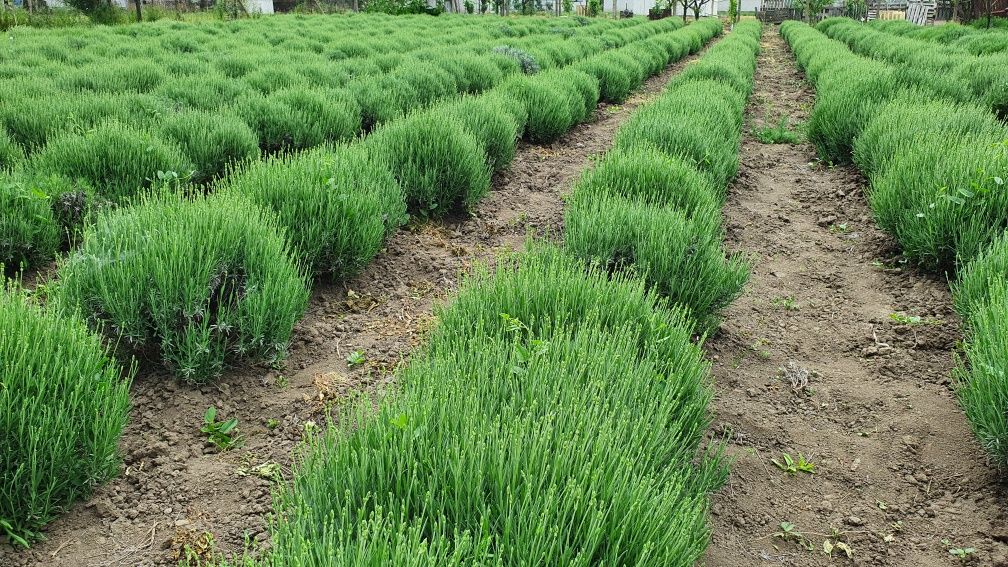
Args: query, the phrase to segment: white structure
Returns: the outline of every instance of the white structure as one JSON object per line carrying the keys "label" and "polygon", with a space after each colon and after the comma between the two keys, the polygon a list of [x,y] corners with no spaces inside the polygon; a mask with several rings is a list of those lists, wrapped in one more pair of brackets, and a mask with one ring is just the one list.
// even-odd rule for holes
{"label": "white structure", "polygon": [[[263,14],[274,14],[274,8],[273,0],[244,0],[246,9],[250,14],[254,13]],[[129,9],[135,9],[135,0],[111,0],[112,4],[120,8]],[[55,8],[64,8],[66,5],[63,0],[45,0],[48,7]],[[19,0],[15,0],[15,6],[20,5]],[[142,6],[148,4],[143,0],[141,1]]]}
{"label": "white structure", "polygon": [[[749,13],[754,12],[757,7],[761,4],[760,0],[740,0],[739,4],[740,8],[739,9],[741,13]],[[729,8],[729,0],[718,0],[718,10],[722,13],[727,13]]]}
{"label": "white structure", "polygon": [[274,14],[274,7],[273,0],[244,0],[246,6],[246,10],[250,13],[269,14]]}
{"label": "white structure", "polygon": [[[656,0],[616,0],[617,9],[621,11],[626,10],[631,10],[635,16],[647,16],[650,9],[656,5]],[[702,7],[700,15],[701,17],[718,15],[718,0],[709,0],[707,4]],[[678,0],[674,0],[675,2],[671,7],[674,15],[681,18],[683,13],[681,4]],[[604,10],[611,13],[613,0],[603,0],[603,6]],[[586,0],[575,0],[575,6],[586,6]],[[692,18],[693,14],[692,10],[687,10],[687,15]],[[753,0],[755,3],[759,0]]]}

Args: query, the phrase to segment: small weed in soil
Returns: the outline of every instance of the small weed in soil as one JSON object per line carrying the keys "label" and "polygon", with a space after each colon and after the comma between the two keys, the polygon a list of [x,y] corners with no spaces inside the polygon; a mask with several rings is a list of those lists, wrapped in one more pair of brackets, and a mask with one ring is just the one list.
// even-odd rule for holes
{"label": "small weed in soil", "polygon": [[762,144],[797,144],[801,142],[802,137],[799,131],[790,129],[788,118],[783,115],[775,126],[763,126],[754,128],[753,134]]}
{"label": "small weed in soil", "polygon": [[772,300],[772,304],[776,307],[778,307],[788,311],[797,311],[801,306],[795,301],[793,297],[779,297]]}
{"label": "small weed in soil", "polygon": [[782,453],[782,461],[775,458],[770,460],[776,467],[792,476],[796,475],[800,472],[810,474],[814,474],[815,470],[815,464],[807,459],[799,452],[798,457],[796,461],[788,452]]}
{"label": "small weed in soil", "polygon": [[220,451],[225,451],[237,445],[241,442],[242,438],[237,429],[238,421],[235,417],[225,421],[217,421],[216,416],[216,407],[210,406],[207,410],[204,416],[204,423],[200,430],[207,435],[208,441],[215,445]]}
{"label": "small weed in soil", "polygon": [[890,313],[890,319],[897,324],[915,326],[913,325],[928,324],[939,324],[942,322],[937,319],[924,318],[917,316],[907,315],[906,313],[898,312]]}
{"label": "small weed in soil", "polygon": [[351,369],[362,365],[366,362],[366,358],[363,352],[358,350],[355,350],[347,356],[346,360]]}

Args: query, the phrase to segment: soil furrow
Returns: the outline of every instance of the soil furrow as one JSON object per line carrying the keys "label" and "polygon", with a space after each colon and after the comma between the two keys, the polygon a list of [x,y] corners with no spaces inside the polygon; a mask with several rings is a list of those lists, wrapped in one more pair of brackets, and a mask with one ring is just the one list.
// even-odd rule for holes
{"label": "soil furrow", "polygon": [[[99,488],[95,496],[49,526],[48,541],[14,557],[15,565],[111,566],[172,565],[184,544],[196,549],[206,546],[206,532],[212,533],[218,552],[240,552],[248,541],[253,546],[267,545],[272,475],[278,473],[289,480],[291,455],[306,430],[324,425],[325,408],[361,391],[375,393],[392,380],[392,370],[421,343],[437,302],[455,293],[460,275],[478,261],[492,261],[499,253],[522,248],[527,235],[556,239],[561,233],[564,207],[562,196],[595,157],[610,148],[617,129],[636,107],[656,96],[670,79],[695,56],[688,57],[650,79],[623,105],[600,105],[592,122],[579,125],[548,147],[521,143],[512,165],[495,177],[492,190],[472,213],[433,222],[415,222],[392,235],[386,247],[360,275],[340,285],[317,282],[306,314],[296,328],[289,358],[283,373],[255,367],[230,369],[222,379],[201,388],[178,383],[152,362],[141,369],[131,391],[133,410],[122,443],[126,473]],[[205,409],[215,404],[220,419],[238,418],[244,443],[229,451],[219,454],[199,431]],[[345,357],[357,349],[367,358],[362,366],[350,368]]]}
{"label": "soil furrow", "polygon": [[[726,310],[720,333],[706,344],[714,360],[715,416],[713,436],[728,435],[729,453],[735,460],[728,485],[712,498],[712,543],[706,556],[709,566],[768,564],[801,565],[851,562],[836,542],[846,542],[856,565],[957,565],[950,549],[975,547],[972,560],[985,565],[1008,564],[1008,523],[1005,491],[988,465],[949,384],[955,347],[961,333],[946,281],[902,264],[895,243],[875,226],[864,196],[866,182],[854,168],[820,163],[811,144],[761,145],[750,128],[786,117],[804,121],[814,101],[814,93],[804,81],[791,54],[775,29],[765,30],[740,156],[740,170],[725,207],[728,247],[752,255],[753,274],[743,296]],[[799,453],[816,464],[814,474],[783,472],[770,459],[782,460],[785,451],[797,461]],[[781,538],[781,521],[793,524],[793,533]],[[824,551],[824,540],[834,545],[832,560]]]}

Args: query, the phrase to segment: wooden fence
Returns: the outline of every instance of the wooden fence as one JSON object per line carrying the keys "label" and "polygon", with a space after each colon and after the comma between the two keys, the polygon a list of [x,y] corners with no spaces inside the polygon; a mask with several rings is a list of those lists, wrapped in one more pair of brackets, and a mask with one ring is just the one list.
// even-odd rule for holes
{"label": "wooden fence", "polygon": [[815,14],[808,18],[795,5],[794,0],[762,0],[755,12],[757,19],[764,23],[778,24],[786,20],[800,20],[811,19],[813,23],[826,17],[837,16],[846,16],[864,21],[879,20],[905,19],[920,25],[933,24],[938,10],[938,0],[874,0],[857,12],[846,6],[826,6],[820,14]]}

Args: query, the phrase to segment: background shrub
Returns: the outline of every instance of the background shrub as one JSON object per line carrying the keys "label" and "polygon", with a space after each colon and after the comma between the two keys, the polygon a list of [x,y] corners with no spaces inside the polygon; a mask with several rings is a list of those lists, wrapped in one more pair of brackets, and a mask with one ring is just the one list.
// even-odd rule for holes
{"label": "background shrub", "polygon": [[202,381],[220,374],[227,359],[238,358],[278,362],[284,358],[293,325],[306,306],[308,292],[299,268],[290,258],[289,250],[272,214],[266,214],[240,196],[229,193],[207,197],[181,198],[169,195],[141,198],[136,205],[104,214],[83,235],[81,247],[59,266],[58,283],[53,292],[54,303],[65,311],[81,310],[89,322],[120,338],[134,348],[158,348],[165,364],[186,381]]}
{"label": "background shrub", "polygon": [[382,126],[364,141],[371,155],[388,164],[404,193],[409,208],[424,214],[442,215],[459,206],[472,207],[489,190],[490,174],[480,143],[466,131],[462,124],[448,112],[428,111],[415,114]]}
{"label": "background shrub", "polygon": [[380,249],[388,232],[405,222],[405,202],[402,192],[387,166],[377,162],[363,150],[355,147],[322,147],[300,154],[273,158],[262,162],[256,162],[232,176],[224,190],[238,191],[265,209],[276,212],[280,225],[285,229],[300,262],[316,273],[329,273],[335,278],[344,278],[354,273],[369,262]]}
{"label": "background shrub", "polygon": [[103,123],[95,129],[84,133],[67,135],[53,141],[35,155],[31,166],[40,173],[61,175],[72,180],[80,180],[93,187],[104,197],[116,200],[131,197],[157,180],[159,171],[172,171],[186,176],[193,170],[192,165],[178,146],[161,140],[144,131],[113,121]]}
{"label": "background shrub", "polygon": [[0,471],[0,529],[15,541],[30,542],[40,536],[40,529],[119,470],[117,444],[125,424],[129,405],[128,392],[132,371],[124,373],[106,353],[99,338],[77,322],[40,309],[15,290],[0,289],[0,405]]}

